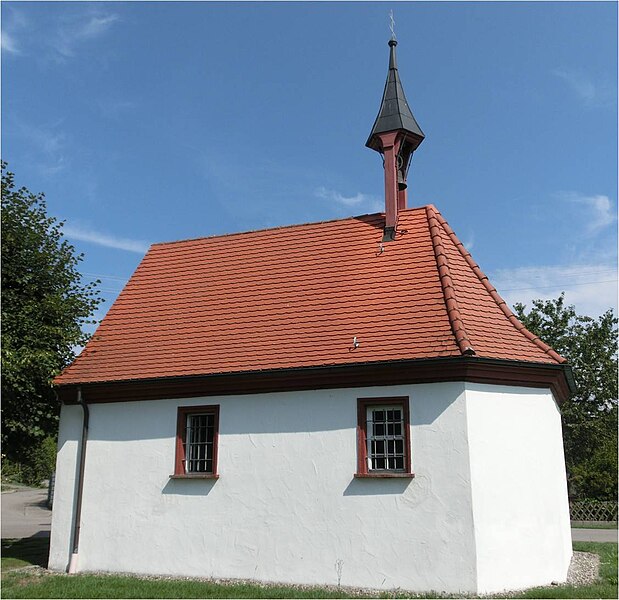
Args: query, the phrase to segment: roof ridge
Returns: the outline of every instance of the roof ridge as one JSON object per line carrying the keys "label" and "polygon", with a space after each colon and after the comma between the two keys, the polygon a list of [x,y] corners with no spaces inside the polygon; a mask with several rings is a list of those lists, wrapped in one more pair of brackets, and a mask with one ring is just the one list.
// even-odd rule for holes
{"label": "roof ridge", "polygon": [[[203,236],[153,243],[150,247],[160,246],[219,238],[225,238],[242,235],[295,228],[300,227],[306,227],[353,220],[363,217],[383,216],[384,212],[376,212],[374,213],[368,213],[329,220],[290,224],[251,230]],[[421,210],[425,207],[412,207],[400,210],[399,212]]]}
{"label": "roof ridge", "polygon": [[248,230],[228,233],[208,235],[169,241],[153,243],[151,246],[158,246],[189,242],[217,238],[225,238],[242,235],[272,231],[301,227],[327,224],[331,223],[351,220],[369,216],[379,215],[382,213],[369,213],[336,219],[332,219],[321,221],[289,224],[271,227],[267,227],[260,229]]}
{"label": "roof ridge", "polygon": [[535,344],[554,360],[561,364],[568,361],[537,336],[530,332],[514,314],[506,303],[472,257],[470,253],[464,246],[442,215],[433,205],[429,205],[430,210],[434,210],[434,215],[442,227],[454,244],[469,266],[473,271],[492,298],[508,319],[513,326],[526,338]]}
{"label": "roof ridge", "polygon": [[448,259],[443,249],[439,226],[436,217],[434,205],[429,205],[425,207],[430,235],[439,274],[439,278],[450,323],[456,342],[462,355],[475,355],[476,353],[468,337],[461,317],[454,286],[450,271]]}

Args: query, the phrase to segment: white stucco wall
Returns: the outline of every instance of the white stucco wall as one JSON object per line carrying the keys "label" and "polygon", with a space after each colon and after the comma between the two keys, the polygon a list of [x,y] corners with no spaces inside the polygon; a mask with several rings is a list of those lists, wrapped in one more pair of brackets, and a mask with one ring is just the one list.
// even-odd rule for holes
{"label": "white stucco wall", "polygon": [[51,569],[64,570],[68,567],[71,552],[72,534],[72,518],[75,507],[75,496],[74,491],[77,474],[77,460],[82,428],[82,408],[78,406],[63,406],[61,408],[58,438],[58,451],[56,463],[56,482],[54,491],[49,563]]}
{"label": "white stucco wall", "polygon": [[[449,383],[428,384],[91,405],[78,570],[244,578],[292,583],[335,584],[338,580],[336,562],[341,561],[341,584],[386,589],[400,588],[420,591],[473,592],[523,586],[564,578],[570,551],[565,482],[558,413],[548,391]],[[355,479],[356,463],[357,397],[409,396],[413,479]],[[173,480],[177,407],[208,404],[220,404],[219,480]],[[64,570],[69,562],[70,519],[73,508],[76,443],[81,434],[81,407],[62,408],[50,559],[50,568]]]}
{"label": "white stucco wall", "polygon": [[572,553],[569,512],[560,415],[550,390],[470,384],[466,384],[466,406],[477,561],[478,592],[488,593],[565,581]]}
{"label": "white stucco wall", "polygon": [[[91,405],[78,569],[239,578],[302,583],[337,583],[336,561],[341,561],[341,584],[379,588],[432,589],[455,592],[475,589],[475,559],[463,385],[456,383],[333,390]],[[410,396],[412,462],[416,479],[353,479],[356,468],[357,397]],[[169,480],[174,461],[177,406],[220,404],[219,481]],[[65,569],[68,562],[67,510],[73,491],[73,472],[64,451],[80,437],[80,423],[69,419],[74,408],[63,411],[50,568]]]}

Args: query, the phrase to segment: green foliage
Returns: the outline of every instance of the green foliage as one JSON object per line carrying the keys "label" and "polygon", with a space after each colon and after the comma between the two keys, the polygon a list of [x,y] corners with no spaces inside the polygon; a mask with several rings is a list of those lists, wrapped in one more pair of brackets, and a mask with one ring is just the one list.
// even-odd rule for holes
{"label": "green foliage", "polygon": [[14,462],[9,459],[2,453],[1,477],[2,485],[17,483],[21,483],[22,479],[22,468],[20,463]]}
{"label": "green foliage", "polygon": [[590,456],[583,458],[579,462],[572,465],[572,484],[575,490],[581,492],[581,496],[599,499],[617,499],[618,470],[616,429],[617,423],[617,411],[616,406],[613,411],[597,420],[608,420],[598,428],[602,435],[592,448]]}
{"label": "green foliage", "polygon": [[14,462],[3,455],[2,466],[2,481],[4,482],[25,484],[31,486],[39,486],[43,481],[48,480],[55,469],[56,455],[56,447],[57,443],[54,437],[48,436],[42,440],[36,441],[34,445],[30,446],[26,455],[20,457],[19,462]]}
{"label": "green foliage", "polygon": [[2,162],[2,239],[1,243],[2,263],[2,434],[3,450],[12,461],[27,458],[29,447],[56,433],[59,409],[51,384],[53,377],[74,359],[74,348],[84,345],[88,337],[82,330],[82,325],[89,322],[100,301],[96,290],[98,282],[84,284],[76,268],[82,258],[62,236],[62,223],[47,215],[43,194],[33,194],[24,187],[16,190],[13,173],[6,171],[6,163]]}
{"label": "green foliage", "polygon": [[561,406],[567,471],[570,495],[575,498],[594,498],[602,500],[617,500],[617,417],[618,411],[617,368],[617,320],[611,309],[596,319],[586,316],[577,315],[574,306],[565,306],[563,293],[557,300],[535,300],[529,313],[523,304],[515,304],[515,313],[525,326],[567,359],[573,370],[576,391],[572,398]]}

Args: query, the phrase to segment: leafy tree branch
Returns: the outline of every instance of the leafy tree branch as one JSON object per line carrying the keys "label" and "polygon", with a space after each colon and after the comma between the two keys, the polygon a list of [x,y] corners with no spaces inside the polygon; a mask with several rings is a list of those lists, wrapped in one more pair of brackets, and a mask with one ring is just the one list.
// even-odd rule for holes
{"label": "leafy tree branch", "polygon": [[1,240],[2,326],[2,432],[3,452],[11,459],[18,460],[27,456],[27,449],[45,436],[56,434],[59,408],[51,383],[54,376],[74,359],[76,349],[84,345],[88,337],[82,329],[83,325],[96,322],[91,319],[101,301],[97,291],[98,282],[84,283],[76,267],[83,258],[62,235],[63,223],[48,215],[44,195],[31,193],[26,187],[16,189],[13,175],[2,161],[2,236]]}
{"label": "leafy tree branch", "polygon": [[596,319],[576,314],[574,306],[566,306],[563,293],[559,298],[552,300],[535,300],[531,309],[527,312],[525,305],[519,303],[514,306],[515,313],[525,326],[567,359],[573,370],[576,388],[575,395],[561,407],[568,482],[571,496],[580,498],[617,499],[617,425],[618,403],[617,374],[618,370],[617,349],[617,320],[611,309]]}

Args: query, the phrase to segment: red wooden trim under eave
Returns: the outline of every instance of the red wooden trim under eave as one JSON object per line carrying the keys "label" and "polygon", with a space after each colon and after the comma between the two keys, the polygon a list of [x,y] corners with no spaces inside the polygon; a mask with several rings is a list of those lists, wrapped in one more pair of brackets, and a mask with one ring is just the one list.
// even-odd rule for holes
{"label": "red wooden trim under eave", "polygon": [[[411,462],[410,425],[409,396],[397,397],[357,398],[357,415],[358,419],[357,428],[357,472],[354,477],[363,478],[369,478],[376,477],[380,478],[397,477],[412,477]],[[367,449],[365,441],[367,432],[366,429],[366,422],[367,408],[370,406],[391,405],[389,404],[398,404],[403,406],[403,415],[405,426],[405,446],[406,450],[405,471],[392,473],[386,472],[370,472],[367,467]]]}
{"label": "red wooden trim under eave", "polygon": [[212,414],[214,418],[213,453],[213,472],[208,474],[212,478],[218,478],[218,454],[219,432],[219,419],[220,405],[201,405],[199,406],[186,406],[178,407],[177,418],[176,449],[174,473],[174,478],[191,478],[191,475],[186,473],[183,464],[185,457],[183,446],[183,436],[186,424],[188,414]]}
{"label": "red wooden trim under eave", "polygon": [[373,363],[252,372],[122,381],[96,382],[58,386],[55,392],[64,404],[75,404],[77,400],[77,388],[81,387],[84,398],[89,404],[164,399],[195,398],[209,396],[323,389],[334,388],[426,383],[449,381],[473,382],[491,384],[550,388],[558,402],[566,400],[574,390],[571,373],[568,367],[552,363],[536,363],[476,357],[460,356],[456,358],[422,359]]}

